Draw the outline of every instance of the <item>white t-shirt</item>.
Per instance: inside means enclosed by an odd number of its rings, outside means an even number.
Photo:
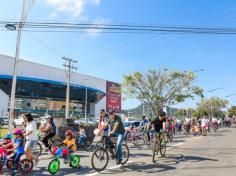
[[[212,118],[212,123],[216,123],[217,121],[217,119],[216,118]]]
[[[207,125],[207,120],[206,119],[202,119],[201,122],[201,126],[203,127]]]
[[[37,133],[36,132],[37,128],[36,123],[34,120],[29,123],[27,123],[26,129],[26,133],[30,133],[28,132],[33,131],[29,136],[26,136],[26,139],[29,140],[37,140]]]
[[[188,125],[190,122],[190,118],[185,118],[185,121]]]

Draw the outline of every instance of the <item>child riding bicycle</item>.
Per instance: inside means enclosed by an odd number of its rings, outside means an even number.
[[[14,171],[12,172],[16,173],[18,172],[17,167],[18,169],[18,166],[21,156],[25,155],[24,154],[24,142],[23,131],[20,129],[16,129],[13,134],[15,138],[14,142],[12,142],[6,145],[7,148],[13,145],[15,146],[7,151],[12,152],[14,152],[10,155],[9,155],[8,159],[13,159],[13,169]]]

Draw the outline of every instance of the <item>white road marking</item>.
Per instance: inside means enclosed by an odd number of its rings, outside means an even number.
[[[107,171],[108,170],[112,170],[118,168],[119,168],[123,165],[116,165],[114,166],[113,166],[101,172],[97,172],[86,175],[89,176],[95,176],[101,173],[103,173]],[[134,161],[128,161],[126,164],[134,163]]]

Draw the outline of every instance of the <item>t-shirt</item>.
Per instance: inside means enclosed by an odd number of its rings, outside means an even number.
[[[85,137],[86,139],[86,134],[84,129],[83,129],[79,131],[80,137]]]
[[[24,154],[24,149],[23,140],[21,139],[15,139],[14,144],[19,146],[18,147],[16,150],[16,153],[23,154]]]
[[[27,123],[26,128],[26,133],[29,133],[31,131],[33,132],[28,136],[26,136],[26,139],[29,140],[37,140],[37,136],[36,129],[37,129],[36,122],[34,121],[30,121],[32,122]]]
[[[186,118],[185,121],[187,124],[190,124],[190,119],[188,118]]]
[[[109,118],[106,114],[105,117],[100,117],[101,121],[100,122],[99,130],[100,129],[105,125],[108,123],[109,119]],[[109,131],[109,126],[108,126],[102,131],[107,132]]]
[[[70,139],[68,138],[65,139],[63,142],[68,147],[72,146],[71,148],[73,151],[76,151],[77,150],[76,142],[74,138]],[[73,145],[73,146],[72,146]]]
[[[143,121],[142,119],[141,126],[144,127],[146,127],[144,126],[150,122],[146,119],[144,119]]]
[[[108,125],[109,123],[113,129],[116,123],[119,123],[119,125],[116,131],[115,132],[115,133],[122,134],[125,132],[125,131],[122,120],[121,119],[119,116],[115,116],[115,117],[114,121],[111,117],[109,120],[109,121]]]
[[[207,120],[205,119],[201,119],[201,126],[203,127],[207,125]]]
[[[3,145],[7,145],[11,143],[12,143],[11,139],[10,141],[7,141],[3,142]],[[8,150],[14,148],[14,146],[13,145],[9,145],[6,149]],[[12,152],[11,151],[7,151],[7,155],[10,155]]]
[[[155,118],[151,123],[152,124],[154,124],[154,128],[156,132],[160,132],[160,131],[163,127],[163,123],[166,122],[166,118],[164,118],[161,120],[160,121],[159,117]]]

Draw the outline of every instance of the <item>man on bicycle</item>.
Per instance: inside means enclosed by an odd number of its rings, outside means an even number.
[[[162,112],[160,112],[158,117],[154,119],[151,123],[154,127],[155,132],[156,132],[158,137],[161,139],[163,137],[161,136],[160,135],[161,130],[165,130],[166,128],[166,117],[165,119],[166,114],[163,110]]]
[[[122,160],[122,143],[124,139],[125,134],[125,130],[123,124],[123,123],[120,117],[117,115],[116,114],[114,110],[113,110],[109,112],[110,118],[108,122],[108,124],[110,124],[112,128],[112,130],[109,134],[110,137],[114,137],[114,136],[118,137],[117,144],[117,164],[121,164]]]

